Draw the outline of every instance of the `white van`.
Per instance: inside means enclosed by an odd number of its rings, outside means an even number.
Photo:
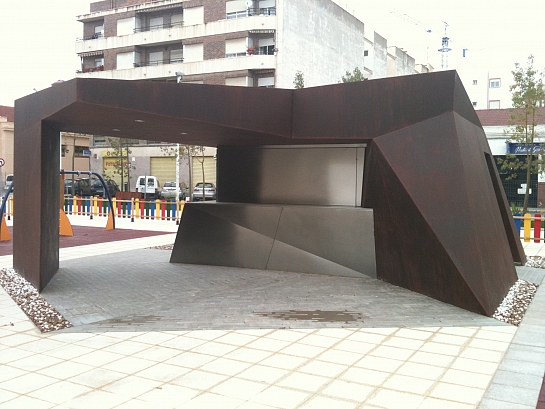
[[[158,198],[160,194],[161,187],[159,182],[155,176],[138,176],[136,183],[136,192],[142,193],[147,198],[151,197],[154,198]]]

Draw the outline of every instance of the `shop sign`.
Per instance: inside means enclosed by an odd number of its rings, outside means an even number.
[[[507,146],[507,154],[516,155],[523,155],[527,154],[528,150],[529,150],[531,145],[522,144],[514,143],[508,143]],[[537,143],[533,145],[533,154],[540,154],[542,150],[541,144]]]

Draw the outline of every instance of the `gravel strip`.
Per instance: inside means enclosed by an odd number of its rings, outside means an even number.
[[[529,256],[525,265],[525,266],[529,267],[545,269],[545,260],[543,257],[539,256]]]
[[[0,284],[8,294],[34,323],[42,333],[71,327],[74,326],[68,321],[51,305],[46,300],[40,296],[38,292],[28,281],[23,278],[12,269],[0,269]]]
[[[511,288],[507,295],[502,302],[493,315],[493,318],[516,326],[519,326],[525,313],[537,290],[538,285],[522,280],[518,280]],[[540,256],[528,256],[525,266],[528,267],[545,269],[545,259]]]
[[[493,315],[493,318],[516,326],[519,326],[525,313],[537,290],[538,286],[527,281],[521,280],[517,280],[517,282],[512,286],[507,295],[502,302]]]
[[[162,245],[151,247],[150,249],[168,250],[173,250],[174,244],[169,244],[167,245]]]

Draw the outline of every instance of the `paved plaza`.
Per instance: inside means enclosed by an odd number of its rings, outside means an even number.
[[[511,409],[536,409],[545,369],[545,290],[540,288],[519,328],[454,307],[395,286],[365,277],[354,278],[167,263],[171,252],[151,247],[174,243],[175,222],[118,220],[118,227],[164,234],[151,236],[140,233],[138,238],[61,248],[61,269],[42,293],[75,327],[42,335],[0,287],[0,408],[268,408],[367,408],[448,409],[452,408]],[[519,277],[541,285],[545,270],[519,267]],[[105,225],[104,219],[71,218],[74,224],[95,227]],[[544,244],[525,243],[527,255],[545,255]],[[11,255],[0,256],[0,267],[11,267]]]

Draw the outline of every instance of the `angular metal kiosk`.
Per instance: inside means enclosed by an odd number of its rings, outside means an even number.
[[[358,276],[365,274],[486,316],[492,314],[517,278],[514,263],[526,260],[482,127],[455,71],[443,72],[295,90],[248,88],[132,81],[75,79],[15,101],[15,173],[17,177],[16,209],[23,217],[14,217],[14,268],[41,291],[58,269],[59,131],[67,131],[218,147],[218,202],[187,204],[170,261]]]

